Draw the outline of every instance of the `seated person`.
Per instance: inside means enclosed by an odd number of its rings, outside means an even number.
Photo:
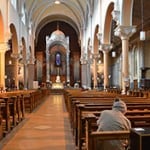
[[[98,128],[97,131],[110,131],[125,130],[129,130],[131,129],[131,125],[130,121],[126,118],[125,114],[127,110],[127,106],[126,105],[122,100],[118,99],[116,99],[113,104],[112,109],[113,110],[106,110],[102,111],[100,116],[98,120],[97,121]],[[100,145],[98,146],[100,150],[125,150],[125,146],[126,148],[128,144],[128,141],[126,140],[108,140],[106,141],[100,142]]]

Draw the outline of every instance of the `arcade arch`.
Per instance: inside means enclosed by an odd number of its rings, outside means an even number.
[[[12,68],[12,73],[10,79],[11,77],[11,81],[12,79],[14,83],[13,88],[18,89],[18,61],[19,57],[18,46],[18,41],[17,32],[14,24],[10,24],[10,31],[12,36],[11,39],[11,50],[12,54],[11,52],[12,62],[11,66]]]
[[[57,30],[53,32],[50,36],[46,36],[46,65],[47,63],[46,70],[46,82],[50,82],[51,78],[50,80],[51,73],[50,75],[50,68],[51,70],[54,66],[53,62],[51,65],[51,69],[50,66],[50,64],[51,60],[49,59],[53,59],[53,52],[55,56],[57,52],[61,52],[59,53],[63,54],[63,56],[61,57],[66,58],[66,63],[63,64],[66,64],[66,81],[64,82],[70,83],[70,71],[69,67],[70,65],[69,56],[70,52],[69,47],[69,37],[65,37],[65,34],[61,31],[58,29]],[[61,50],[63,46],[63,49],[64,47],[63,51],[57,50],[55,51],[52,49],[54,45],[61,45]],[[57,75],[56,77],[60,76],[60,71],[57,71]],[[66,54],[64,56],[64,51],[63,53],[64,50]],[[60,67],[56,67],[59,69],[60,69]],[[51,71],[53,71],[52,69]]]

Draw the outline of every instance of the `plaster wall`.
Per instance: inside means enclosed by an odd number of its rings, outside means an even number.
[[[7,17],[8,19],[7,10],[7,1],[9,0],[0,0],[0,5],[1,3],[0,7],[0,11],[2,16],[4,28],[5,33],[4,31],[5,35],[4,34],[6,42],[7,41],[6,37],[7,39],[6,35],[7,37],[6,33],[8,33],[7,29],[8,31],[7,22]]]
[[[12,5],[9,3],[8,8],[9,12],[8,10],[8,17],[9,15],[8,20],[8,24],[10,27],[10,24],[13,24],[15,27],[17,35],[17,38],[19,38],[19,15]]]

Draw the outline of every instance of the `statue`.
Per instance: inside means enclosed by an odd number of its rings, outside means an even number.
[[[59,72],[59,67],[57,67],[57,74],[56,79],[56,83],[60,83],[61,82]]]

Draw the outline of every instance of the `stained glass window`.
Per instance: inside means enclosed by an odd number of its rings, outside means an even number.
[[[55,56],[55,62],[56,66],[61,66],[61,56],[60,52],[57,52]]]

